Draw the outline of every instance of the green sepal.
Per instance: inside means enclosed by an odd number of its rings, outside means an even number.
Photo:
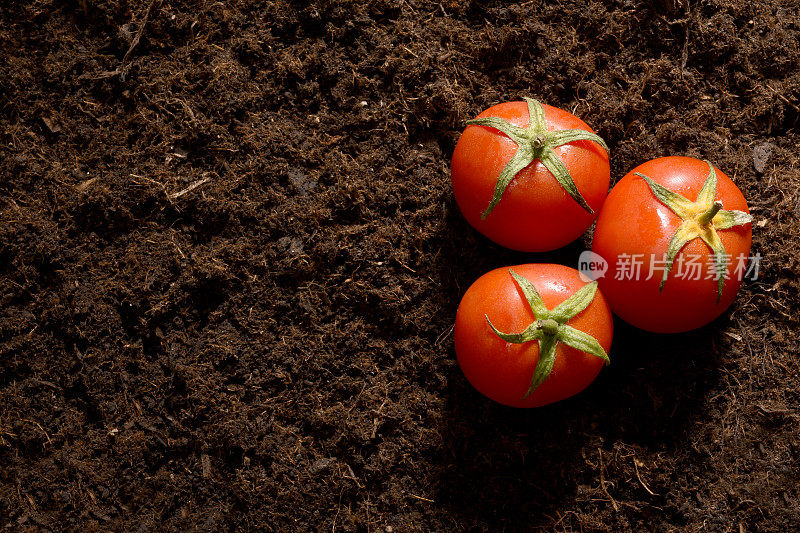
[[[713,166],[709,161],[705,161],[709,167],[709,173],[701,189],[698,193],[695,203],[701,205],[707,205],[711,204],[715,201],[717,189],[717,181],[716,172]]]
[[[665,284],[667,280],[677,255],[686,244],[698,236],[691,226],[681,225],[673,235],[669,243],[665,259],[666,263],[659,287],[659,291],[663,290]]]
[[[684,219],[690,216],[693,203],[683,196],[668,189],[657,183],[647,176],[638,172],[633,173],[645,180],[654,196],[658,199],[658,201],[667,207],[680,217]]]
[[[550,311],[550,318],[563,323],[581,312],[591,303],[595,296],[599,282],[595,281],[584,286],[573,294],[563,302]]]
[[[546,336],[540,340],[539,347],[539,357],[532,376],[531,384],[523,398],[527,398],[545,381],[552,371],[555,359],[557,340],[555,336]]]
[[[720,301],[724,286],[725,279],[725,275],[727,271],[727,256],[726,251],[716,231],[708,231],[700,233],[700,237],[712,250],[715,262],[715,271],[717,278],[717,304]]]
[[[536,127],[542,131],[546,131],[546,119],[544,109],[542,105],[539,101],[528,97],[523,98],[527,104],[529,113],[529,119],[530,127]]]
[[[508,270],[522,291],[524,296],[536,319],[542,320],[550,318],[550,313],[534,285],[527,279],[518,274],[511,269]]]
[[[492,323],[488,317],[488,315],[485,315],[487,322],[492,330],[496,334],[502,339],[507,342],[515,344],[522,344],[533,340],[542,339],[542,333],[541,329],[537,328],[536,321],[532,322],[522,333],[512,334],[504,333],[498,330]]]
[[[489,205],[481,215],[481,220],[485,220],[486,218],[501,200],[504,193],[508,186],[516,175],[523,169],[530,164],[531,160],[528,148],[525,147],[521,144],[509,162],[502,170],[496,183],[493,197]]]
[[[551,172],[555,178],[566,192],[585,210],[592,215],[595,211],[590,207],[579,191],[562,159],[557,155],[553,149],[549,147],[545,147],[540,155],[540,159],[547,170]]]
[[[519,144],[520,141],[526,137],[526,129],[515,126],[508,122],[498,117],[481,117],[466,121],[467,125],[475,125],[491,127],[500,131]]]
[[[557,340],[571,347],[581,351],[598,357],[604,361],[606,365],[610,365],[610,359],[605,351],[597,340],[590,335],[582,331],[576,329],[570,326],[564,325],[556,336]]]
[[[550,132],[548,136],[555,146],[559,146],[573,142],[583,140],[593,141],[599,144],[606,152],[610,154],[610,150],[604,140],[599,136],[593,133],[584,130],[576,129],[571,130],[561,130]]]
[[[719,230],[724,229],[728,229],[735,226],[744,225],[752,222],[753,218],[750,214],[737,210],[720,210],[713,219],[713,224],[715,228]]]

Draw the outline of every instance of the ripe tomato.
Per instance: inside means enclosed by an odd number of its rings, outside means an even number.
[[[455,198],[467,221],[477,230],[498,244],[520,251],[547,251],[561,247],[577,239],[594,221],[608,192],[610,177],[608,152],[605,143],[580,119],[563,110],[527,99],[496,105],[486,110],[468,123],[457,144],[452,158],[451,177]]]
[[[600,287],[614,312],[628,323],[649,331],[666,333],[687,331],[704,325],[716,318],[733,302],[744,274],[743,263],[749,257],[752,231],[747,203],[741,192],[727,176],[707,162],[687,157],[664,157],[644,163],[623,177],[609,194],[595,228],[593,250],[609,263],[607,274],[599,280]],[[635,265],[638,261],[640,271],[637,276]]]
[[[593,381],[608,358],[606,354],[612,342],[613,325],[611,313],[595,282],[587,284],[576,270],[556,264],[526,264],[507,268],[495,269],[480,277],[466,292],[458,308],[454,331],[456,352],[460,366],[470,383],[482,394],[502,404],[517,407],[534,407],[556,402],[580,392]]]

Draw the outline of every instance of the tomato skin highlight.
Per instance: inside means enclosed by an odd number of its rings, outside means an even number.
[[[498,204],[485,220],[481,220],[481,215],[492,199],[496,182],[502,170],[516,153],[517,144],[504,134],[493,128],[469,124],[462,134],[453,153],[451,168],[451,180],[456,201],[468,222],[478,231],[499,245],[519,251],[539,252],[557,249],[575,240],[587,230],[599,213],[609,189],[610,174],[608,153],[598,144],[587,140],[576,141],[554,148],[557,154],[565,164],[581,194],[595,213],[589,214],[567,193],[539,160],[535,160],[516,175]],[[516,101],[496,105],[482,112],[478,117],[499,117],[516,126],[524,128],[529,126],[530,118],[526,102]],[[563,110],[543,104],[548,131],[568,129],[581,129],[594,133],[582,120]]]
[[[677,333],[699,328],[720,316],[733,303],[745,272],[736,270],[739,257],[749,257],[753,230],[751,224],[718,230],[718,235],[730,259],[723,291],[717,303],[717,280],[705,279],[709,263],[713,264],[712,251],[700,238],[692,240],[679,253],[663,289],[659,291],[662,272],[658,268],[649,280],[651,256],[661,261],[672,236],[681,223],[681,219],[655,198],[644,179],[633,174],[638,172],[649,177],[657,183],[694,201],[709,172],[708,163],[693,158],[670,156],[649,161],[635,168],[621,179],[609,194],[595,228],[592,250],[608,261],[608,272],[597,281],[614,313],[630,324],[647,331],[659,333]],[[749,212],[746,200],[734,183],[720,170],[716,168],[717,184],[716,199],[721,201],[725,209]],[[643,263],[639,279],[617,279],[617,273],[627,261],[619,257],[643,254]],[[702,272],[701,279],[689,279],[695,276],[679,277],[679,263],[692,256],[696,256]]]
[[[586,388],[597,376],[604,363],[600,358],[560,343],[556,347],[556,358],[551,374],[531,395],[525,398],[539,355],[539,343],[535,341],[519,344],[508,343],[494,333],[487,322],[486,315],[498,329],[507,332],[521,332],[534,320],[534,316],[521,290],[515,283],[506,266],[486,273],[473,283],[463,297],[457,312],[454,331],[455,347],[459,365],[470,383],[482,394],[502,404],[514,407],[535,407],[549,404],[574,395]],[[525,264],[509,268],[533,283],[548,308],[553,308],[568,298],[587,283],[576,270],[562,265],[548,264]],[[613,323],[610,309],[599,290],[592,301],[581,313],[569,320],[567,324],[596,338],[607,353],[613,337]]]

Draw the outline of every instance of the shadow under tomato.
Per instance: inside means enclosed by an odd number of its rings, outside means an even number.
[[[643,331],[627,324],[615,317],[615,334],[611,353],[613,366],[606,369],[585,394],[587,402],[604,407],[602,414],[597,416],[598,428],[607,439],[622,439],[656,450],[667,451],[683,445],[686,430],[700,409],[707,392],[719,380],[719,355],[714,345],[714,338],[719,324],[725,321],[725,316],[703,328],[680,334],[656,334]]]
[[[587,235],[561,248],[547,252],[519,252],[502,247],[481,234],[471,226],[461,214],[452,197],[446,213],[445,223],[439,230],[441,247],[447,251],[439,261],[440,278],[445,287],[449,286],[453,273],[456,277],[457,289],[451,296],[457,305],[460,298],[472,282],[487,272],[496,268],[527,263],[550,263],[561,264],[577,269],[580,254],[590,248],[591,241]]]
[[[712,339],[714,325],[684,334],[661,335],[642,332],[616,319],[614,344],[611,351],[612,365],[604,369],[592,385],[577,396],[549,406],[528,410],[505,407],[485,398],[472,388],[456,366],[451,376],[443,466],[437,500],[449,506],[453,512],[479,523],[487,521],[498,526],[525,527],[552,524],[564,500],[573,500],[581,487],[597,487],[600,474],[596,464],[597,448],[610,449],[617,440],[640,446],[655,452],[669,452],[687,444],[686,433],[701,408],[706,392],[719,379]]]

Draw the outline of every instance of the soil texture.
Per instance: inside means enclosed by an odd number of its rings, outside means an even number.
[[[0,523],[16,530],[516,531],[796,531],[800,526],[799,200],[800,12],[796,0],[583,0],[507,2],[384,0],[364,2],[43,0],[6,0],[0,8]],[[680,335],[651,335],[617,322],[610,365],[583,394],[549,407],[524,411],[493,404],[471,388],[456,365],[451,328],[462,293],[491,268],[527,262],[556,262],[574,266],[591,236],[552,254],[525,254],[504,250],[478,235],[461,217],[449,186],[449,160],[465,122],[490,105],[525,96],[570,110],[591,125],[611,146],[613,182],[645,160],[672,154],[709,159],[741,187],[755,216],[753,252],[763,256],[758,279],[746,282],[729,312],[706,328]]]

